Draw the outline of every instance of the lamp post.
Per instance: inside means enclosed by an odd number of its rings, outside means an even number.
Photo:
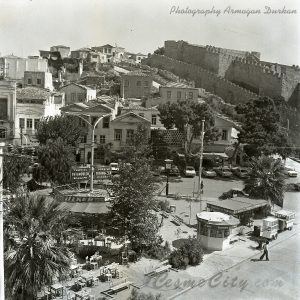
[[[200,204],[200,213],[202,210],[202,199],[201,194],[202,190],[201,186],[202,176],[202,168],[203,152],[203,148],[204,132],[204,128],[205,120],[202,120],[201,137],[201,146],[200,150],[199,165],[198,189],[198,196]]]
[[[94,172],[93,167],[94,169],[94,137],[95,129],[98,123],[104,118],[110,115],[111,114],[107,114],[99,117],[93,125],[91,121],[90,123],[86,118],[83,117],[86,116],[91,117],[91,115],[78,114],[74,113],[64,112],[68,115],[76,116],[80,118],[90,126],[92,136],[91,137],[91,157],[90,176],[90,192],[93,192],[93,188]]]
[[[4,287],[5,289],[4,282],[4,247],[3,245],[4,243],[3,238],[4,240],[3,227],[3,148],[5,144],[4,143],[0,143],[0,299],[5,299],[5,293]]]
[[[165,167],[167,175],[166,190],[166,194],[168,197],[169,191],[169,173],[172,167],[173,160],[167,159],[165,161]]]

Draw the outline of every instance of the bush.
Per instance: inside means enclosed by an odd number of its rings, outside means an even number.
[[[181,269],[185,269],[189,265],[194,266],[200,264],[203,260],[203,250],[198,239],[189,237],[189,239],[178,249],[172,252],[169,258],[169,261],[173,268]]]
[[[158,207],[160,210],[168,212],[170,208],[170,202],[167,200],[160,200],[158,203]]]

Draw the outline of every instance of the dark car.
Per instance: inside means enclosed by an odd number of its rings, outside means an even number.
[[[178,167],[175,165],[173,165],[171,169],[169,171],[169,175],[172,176],[180,176],[180,173]]]

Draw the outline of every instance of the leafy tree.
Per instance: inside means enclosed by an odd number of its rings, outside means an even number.
[[[21,185],[22,181],[21,177],[26,171],[30,165],[31,163],[31,159],[27,156],[20,155],[12,153],[4,155],[3,162],[3,186],[5,189],[9,189],[11,192],[15,193]]]
[[[75,157],[73,149],[67,142],[60,138],[53,141],[51,140],[47,140],[46,144],[42,145],[37,148],[37,154],[40,165],[33,174],[34,179],[39,182],[44,181],[49,181],[58,184],[64,184],[69,182],[70,176],[70,172],[71,168],[75,163]]]
[[[157,188],[154,177],[151,172],[148,160],[144,158],[142,159],[138,159],[130,165],[122,164],[120,165],[119,176],[113,179],[114,184],[112,188],[115,196],[112,205],[112,216],[114,225],[118,228],[121,236],[127,235],[131,243],[133,249],[139,252],[150,248],[158,242],[158,221],[156,216],[153,211],[156,204],[154,197],[154,193]]]
[[[284,171],[284,167],[281,160],[270,157],[264,156],[260,156],[262,157],[252,159],[251,163],[251,169],[249,173],[249,177],[245,181],[245,192],[249,194],[250,197],[254,198],[258,198],[268,200],[272,204],[276,204],[282,207],[283,206],[284,190],[285,185],[284,182],[285,177],[283,171]]]
[[[122,154],[121,152],[121,157],[123,157],[124,161],[131,162],[135,161],[137,159],[144,157],[149,157],[151,153],[151,148],[149,143],[150,139],[150,131],[148,127],[142,124],[138,125],[137,129],[134,133],[131,140],[129,140],[127,144],[124,148]]]
[[[171,253],[169,260],[171,265],[175,268],[182,269],[186,269],[187,266],[190,265],[194,266],[197,265],[203,261],[203,255],[204,253],[200,242],[197,238],[193,238],[189,237],[189,239],[182,245],[176,250]]]
[[[86,134],[86,131],[84,127],[80,125],[80,118],[73,116],[55,116],[53,117],[47,117],[41,120],[38,124],[36,133],[36,137],[40,144],[46,144],[48,140],[55,140],[58,138],[62,138],[66,143],[74,146],[82,135]]]
[[[165,48],[164,47],[160,47],[154,51],[154,54],[163,55],[164,55],[165,51]]]
[[[152,130],[151,133],[151,139],[152,153],[155,159],[165,159],[169,157],[170,157],[170,149],[166,141],[164,140],[163,135],[161,131],[157,129],[158,130]]]
[[[213,128],[214,124],[214,119],[212,111],[207,103],[200,103],[193,101],[179,101],[176,103],[168,103],[159,105],[158,108],[160,115],[160,120],[167,129],[171,129],[175,125],[178,130],[185,133],[185,137],[187,145],[187,152],[189,153],[191,150],[191,145],[193,140],[195,136],[199,136],[201,132],[202,126],[202,120],[205,119],[205,125],[204,132],[205,130],[204,141],[207,143],[216,140],[217,134],[216,130]],[[186,125],[188,125],[189,133],[186,132]]]
[[[247,155],[251,157],[253,156],[257,157],[263,154],[267,155],[274,154],[280,154],[284,158],[290,154],[290,147],[287,133],[280,124],[280,116],[272,99],[267,97],[256,99],[250,101],[245,104],[237,106],[236,111],[244,116],[241,130],[238,136],[238,143],[236,146],[236,150],[240,144],[248,144],[244,149]],[[237,154],[235,150],[234,155]]]
[[[129,300],[163,300],[162,295],[160,294],[154,295],[150,293],[139,292],[137,289],[133,289],[131,292],[131,295],[126,299]]]
[[[52,283],[53,276],[59,276],[69,270],[69,262],[70,253],[67,247],[61,243],[57,243],[57,239],[67,226],[69,216],[68,212],[60,208],[60,203],[53,200],[49,200],[42,196],[34,196],[29,194],[24,196],[17,196],[11,204],[5,216],[4,230],[5,234],[5,274],[7,293],[13,299],[36,299],[37,292],[43,287]]]

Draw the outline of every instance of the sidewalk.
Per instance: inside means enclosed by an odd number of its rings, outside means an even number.
[[[261,253],[262,252],[256,249],[257,243],[251,240],[246,236],[236,236],[232,239],[238,239],[229,249],[222,251],[216,251],[204,255],[204,260],[200,265],[193,267],[189,267],[185,270],[181,270],[177,272],[172,270],[157,277],[153,278],[148,278],[143,274],[158,265],[158,261],[146,259],[144,258],[132,265],[125,271],[130,280],[135,281],[136,285],[142,287],[142,291],[146,293],[150,292],[154,294],[162,293],[163,299],[182,299],[183,295],[188,298],[188,294],[184,294],[197,285],[204,284],[211,280],[215,280],[220,273],[225,273],[232,268],[237,266],[254,258],[258,258]],[[280,233],[277,240],[271,242],[269,248],[270,250],[296,234],[300,233],[300,226],[295,224],[293,230]]]

